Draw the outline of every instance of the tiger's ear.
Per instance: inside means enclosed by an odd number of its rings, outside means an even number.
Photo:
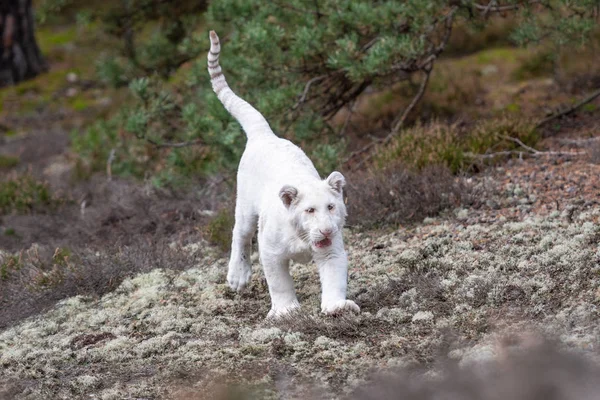
[[[344,176],[339,172],[335,171],[330,174],[326,180],[330,187],[334,190],[339,193],[342,193],[342,190],[346,183]]]
[[[279,197],[280,197],[285,207],[289,209],[290,205],[297,199],[298,195],[298,191],[295,187],[288,185],[284,185],[281,189],[279,193]]]

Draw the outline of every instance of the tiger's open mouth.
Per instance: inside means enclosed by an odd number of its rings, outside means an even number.
[[[330,239],[329,238],[325,238],[321,240],[314,243],[317,248],[324,248],[330,246],[332,243]]]

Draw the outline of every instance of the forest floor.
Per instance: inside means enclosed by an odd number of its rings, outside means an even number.
[[[24,212],[9,210],[0,219],[0,399],[79,398],[115,399],[132,398],[170,398],[177,399],[226,398],[390,398],[363,390],[386,374],[415,374],[434,380],[457,372],[448,372],[447,365],[458,365],[464,380],[481,364],[504,367],[521,354],[531,354],[529,368],[508,377],[521,386],[576,385],[584,393],[595,368],[580,360],[600,360],[600,145],[600,101],[545,128],[537,149],[547,151],[584,151],[578,156],[536,155],[506,160],[463,179],[480,198],[476,206],[456,208],[417,223],[374,230],[352,227],[344,232],[350,259],[348,296],[361,306],[362,313],[331,318],[319,315],[319,279],[314,265],[293,265],[291,269],[303,311],[281,321],[264,321],[270,306],[266,281],[254,255],[254,276],[246,293],[232,293],[225,284],[227,260],[222,251],[206,242],[205,225],[229,192],[198,201],[197,193],[167,191],[142,182],[98,174],[87,180],[75,180],[74,162],[69,149],[70,131],[102,116],[122,95],[96,87],[83,70],[75,72],[66,66],[50,78],[59,80],[41,105],[37,103],[45,85],[33,80],[6,97],[0,115],[0,156],[19,161],[2,168],[14,179],[30,176],[45,183],[47,201]],[[483,97],[474,100],[475,108],[503,110],[531,108],[532,114],[573,97],[547,79],[524,80],[517,84],[487,78],[475,85]],[[511,75],[505,64],[497,64],[487,56],[480,67],[491,74]],[[562,350],[584,356],[576,362],[566,362]],[[422,388],[398,383],[405,393],[421,393]],[[58,107],[54,98],[66,98],[66,107]],[[23,97],[34,104],[23,113]],[[541,377],[534,370],[556,371]],[[554,343],[546,352],[545,340]]]

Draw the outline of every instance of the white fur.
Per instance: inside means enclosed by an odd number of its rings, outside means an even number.
[[[232,289],[240,291],[249,283],[251,276],[251,266],[250,259],[252,238],[258,227],[259,253],[269,288],[272,305],[268,317],[284,315],[299,307],[289,269],[290,260],[306,263],[314,259],[318,268],[322,289],[321,309],[324,313],[333,314],[347,309],[358,313],[359,307],[352,301],[346,299],[347,277],[347,256],[344,246],[342,232],[346,216],[346,209],[343,199],[344,178],[340,172],[332,172],[327,179],[322,180],[310,160],[301,149],[289,141],[276,136],[263,116],[249,104],[232,92],[227,83],[219,65],[220,44],[217,35],[211,30],[211,50],[208,55],[209,67],[213,89],[227,110],[239,121],[247,135],[248,140],[238,168],[235,222],[227,280]]]

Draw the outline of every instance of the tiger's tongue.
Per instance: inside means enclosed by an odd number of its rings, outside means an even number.
[[[330,245],[331,245],[331,240],[328,238],[326,238],[322,240],[315,243],[316,247],[321,248],[326,247]]]

